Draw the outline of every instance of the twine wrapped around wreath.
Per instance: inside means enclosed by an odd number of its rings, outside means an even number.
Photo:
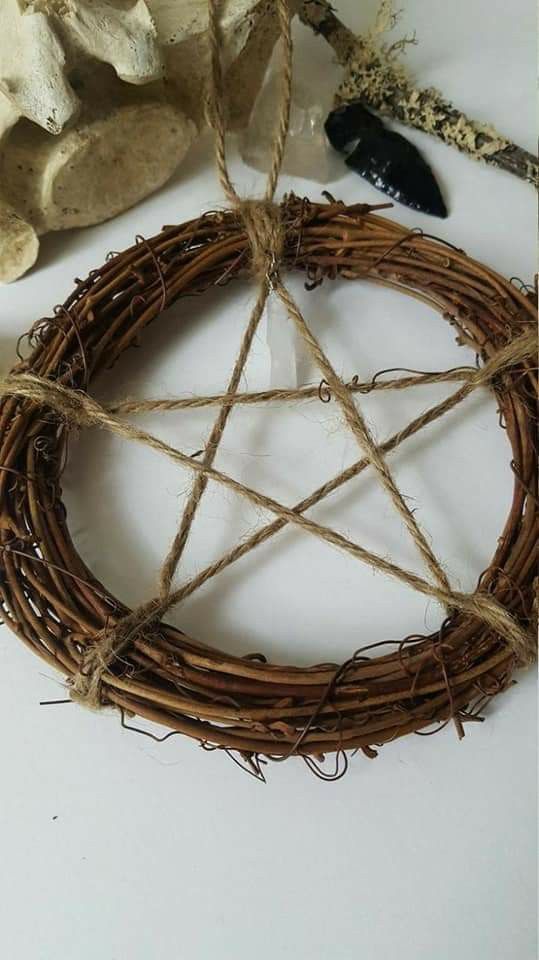
[[[107,705],[153,720],[212,747],[241,752],[256,776],[263,776],[259,758],[301,755],[312,768],[315,756],[337,753],[336,777],[347,764],[345,750],[361,748],[371,756],[372,746],[453,718],[459,734],[484,701],[507,686],[515,666],[531,661],[535,649],[533,624],[537,536],[535,424],[536,359],[535,298],[448,245],[377,216],[368,205],[317,204],[291,196],[276,207],[274,197],[288,127],[292,55],[288,9],[285,0],[277,2],[285,52],[284,93],[266,195],[261,201],[241,200],[230,181],[226,165],[216,0],[209,0],[213,95],[210,103],[219,173],[231,210],[210,213],[115,255],[79,285],[53,318],[39,322],[29,335],[35,349],[0,385],[0,596],[6,621],[24,641],[69,678],[71,698],[95,708]],[[391,652],[367,660],[364,647],[344,663],[297,668],[268,664],[262,657],[238,658],[197,642],[162,621],[170,608],[290,523],[445,604],[448,617],[436,635],[407,637]],[[156,449],[192,470],[195,479],[176,535],[160,571],[158,596],[130,612],[95,579],[76,552],[67,527],[60,486],[69,429],[96,425]],[[268,296],[280,297],[316,361],[330,397],[337,402],[362,454],[361,459],[294,507],[287,507],[216,470],[212,463],[234,404],[317,399],[317,389],[238,393],[242,372]],[[513,503],[495,555],[473,595],[454,591],[428,540],[394,482],[386,456],[402,442],[455,407],[481,384],[494,388],[512,448],[515,479]],[[281,278],[286,269],[304,270],[313,288],[326,278],[368,279],[422,299],[450,320],[483,361],[481,367],[346,385],[334,370]],[[104,409],[87,392],[92,379],[138,340],[144,328],[176,300],[231,281],[249,268],[260,289],[225,395],[217,397],[123,402]],[[375,470],[421,555],[429,578],[418,576],[305,516],[308,509],[368,467]],[[195,513],[210,479],[274,513],[275,519],[179,588],[173,584]],[[450,380],[461,381],[456,391],[381,445],[376,445],[353,394]],[[201,461],[169,446],[124,420],[125,415],[151,409],[178,409],[214,404],[219,410]]]

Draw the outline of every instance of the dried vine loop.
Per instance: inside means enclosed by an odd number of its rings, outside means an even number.
[[[77,286],[60,311],[29,334],[35,348],[0,386],[0,592],[5,621],[41,657],[64,672],[83,699],[111,704],[212,745],[253,757],[317,756],[328,752],[370,747],[454,718],[458,729],[475,715],[477,704],[506,687],[517,664],[533,657],[532,625],[537,538],[534,297],[458,251],[376,215],[363,206],[348,207],[332,201],[321,205],[289,196],[281,207],[284,236],[280,270],[302,270],[311,284],[326,278],[376,282],[422,299],[457,326],[461,341],[472,347],[483,361],[481,367],[347,385],[325,377],[333,401],[371,389],[395,388],[433,380],[461,380],[455,392],[376,449],[383,460],[399,444],[465,399],[478,385],[492,383],[512,450],[515,479],[513,501],[495,554],[474,595],[453,594],[436,579],[414,578],[411,587],[446,600],[449,611],[441,633],[405,639],[390,652],[368,659],[361,650],[345,664],[296,668],[233,656],[194,641],[159,618],[168,608],[291,522],[377,566],[380,559],[306,517],[309,507],[376,462],[368,443],[361,459],[292,509],[269,500],[276,519],[190,581],[171,590],[172,577],[158,597],[132,613],[87,570],[69,535],[60,484],[70,426],[95,423],[147,444],[149,437],[122,416],[143,409],[169,409],[214,404],[221,412],[237,404],[296,400],[318,401],[318,388],[247,395],[229,390],[220,397],[130,402],[104,409],[86,392],[93,379],[140,339],[145,328],[162,314],[164,282],[167,304],[231,281],[248,270],[249,242],[239,211],[214,212],[163,233],[112,258]],[[208,463],[209,445],[201,462],[152,440],[158,449],[193,468],[195,477],[225,482],[243,496],[268,505],[267,499],[214,470]],[[409,574],[387,561],[387,574],[405,579]],[[492,613],[503,615],[495,628]]]
[[[209,0],[212,59],[210,113],[216,134],[216,154],[221,182],[233,209],[176,226],[111,258],[77,287],[51,320],[40,321],[29,336],[34,352],[0,383],[0,598],[6,622],[40,656],[68,676],[71,698],[97,709],[106,704],[144,717],[210,746],[240,752],[250,773],[263,779],[261,758],[282,759],[298,754],[325,779],[336,779],[347,769],[346,751],[360,748],[372,757],[372,746],[453,718],[460,737],[466,720],[476,719],[479,704],[506,686],[516,665],[529,662],[534,654],[532,617],[537,535],[535,428],[536,351],[535,298],[454,248],[378,216],[365,204],[313,203],[290,195],[278,208],[273,202],[289,121],[292,51],[288,3],[276,0],[284,49],[283,96],[265,198],[257,201],[241,200],[230,180],[226,163],[216,0]],[[358,650],[346,663],[303,668],[269,664],[262,658],[238,658],[197,642],[163,621],[168,609],[290,523],[446,605],[447,619],[434,636],[405,638],[392,652],[370,659]],[[194,480],[179,527],[161,569],[157,595],[132,612],[110,594],[85,566],[70,538],[59,488],[70,428],[96,425],[159,451],[193,470]],[[513,503],[493,559],[473,595],[455,591],[423,530],[395,483],[386,456],[402,442],[456,406],[483,383],[494,388],[512,447],[515,478]],[[312,290],[326,278],[367,279],[417,297],[448,317],[484,363],[479,369],[420,375],[395,382],[346,383],[338,376],[282,279],[285,271],[302,270]],[[105,410],[88,393],[93,379],[139,340],[145,328],[176,300],[228,282],[248,270],[258,279],[259,290],[225,394],[217,397],[118,404]],[[362,458],[291,508],[214,469],[215,455],[234,404],[317,398],[338,402]],[[428,576],[423,578],[306,517],[308,509],[368,467],[373,469],[416,546]],[[238,386],[269,295],[278,296],[321,370],[321,389],[241,394]],[[173,584],[194,517],[210,479],[276,515],[274,520],[180,587]],[[455,392],[381,445],[375,443],[353,393],[453,379],[463,381]],[[122,418],[121,413],[217,404],[217,417],[200,460],[169,446]],[[315,760],[328,751],[337,755],[334,774],[319,771]]]

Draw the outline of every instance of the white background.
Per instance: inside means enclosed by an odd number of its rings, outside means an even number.
[[[223,754],[207,754],[179,736],[161,745],[123,730],[113,712],[97,716],[73,705],[40,708],[39,701],[64,695],[58,679],[19,644],[6,628],[0,628],[2,779],[0,807],[0,926],[5,956],[13,960],[133,960],[242,958],[450,960],[531,960],[535,957],[536,795],[536,686],[533,670],[489,708],[485,724],[468,726],[461,744],[451,727],[431,738],[412,737],[383,748],[375,762],[358,755],[345,778],[333,786],[314,779],[299,760],[269,767],[266,787],[243,775]],[[436,628],[442,614],[436,607],[305,535],[287,532],[204,589],[173,614],[173,621],[198,638],[241,653],[262,649],[272,659],[297,663],[345,657],[362,643]],[[131,604],[149,597],[190,477],[150,453],[91,432],[74,444],[64,487],[71,528],[84,559],[117,595]],[[397,479],[414,504],[457,585],[470,590],[493,551],[512,494],[508,446],[486,391],[391,457]],[[416,28],[420,43],[407,54],[421,84],[438,86],[477,119],[489,120],[528,149],[534,148],[535,12],[532,0],[409,1],[401,29]],[[0,291],[0,371],[10,368],[17,337],[68,293],[72,280],[103,260],[106,252],[222,203],[206,140],[194,149],[172,183],[137,209],[100,227],[44,239],[39,265],[21,281]],[[474,359],[455,345],[451,328],[422,306],[368,286],[336,284],[306,295],[299,280],[291,284],[342,375],[367,377],[387,365],[437,370]],[[395,219],[437,233],[509,276],[530,280],[534,270],[535,201],[531,187],[458,154],[420,134],[410,133],[439,176],[452,215],[440,222],[396,206]],[[253,295],[247,285],[178,305],[98,387],[101,396],[160,395],[220,390],[224,387]],[[312,403],[299,408],[234,413],[217,464],[245,481],[292,503],[357,456],[334,405]],[[419,571],[415,554],[374,480],[366,475],[312,515]],[[187,576],[266,518],[212,487],[205,496],[180,576]],[[423,388],[361,401],[380,440],[447,390]],[[203,446],[212,412],[138,418],[189,453]],[[320,94],[337,74],[326,45],[299,30],[298,69]],[[334,159],[333,194],[349,202],[382,197]],[[269,386],[268,350],[262,329],[247,374],[245,388]],[[338,8],[350,25],[364,26],[376,4],[342,0]],[[260,177],[238,163],[234,171],[245,192],[259,188]],[[317,198],[321,186],[283,177],[282,186]],[[303,374],[316,383],[312,367]]]

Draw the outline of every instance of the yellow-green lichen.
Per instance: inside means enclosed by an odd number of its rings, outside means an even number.
[[[499,133],[492,125],[475,122],[459,111],[434,88],[417,88],[410,73],[398,59],[408,45],[415,42],[415,37],[405,37],[391,44],[382,41],[381,37],[389,30],[393,29],[398,19],[391,0],[382,0],[374,27],[363,37],[358,38],[352,57],[348,61],[336,98],[339,103],[359,98],[384,114],[392,116],[406,124],[420,129],[480,159],[487,159],[510,146],[510,141]]]

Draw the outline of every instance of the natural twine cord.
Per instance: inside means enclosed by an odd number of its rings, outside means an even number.
[[[331,394],[324,381],[317,385],[286,389],[277,388],[261,391],[245,391],[232,396],[228,393],[203,396],[195,395],[178,398],[172,397],[141,400],[129,399],[105,405],[109,412],[126,416],[139,413],[156,412],[169,412],[188,409],[201,409],[213,406],[258,405],[262,403],[286,403],[300,400],[319,399],[323,402],[330,402]],[[357,377],[346,384],[351,393],[368,394],[372,392],[406,389],[413,386],[472,381],[477,371],[472,367],[459,367],[452,370],[425,373],[417,372],[413,376],[393,378],[384,380],[380,379],[360,382]]]
[[[443,568],[396,485],[385,457],[403,441],[451,410],[480,385],[499,384],[517,368],[536,364],[536,337],[530,326],[491,353],[481,369],[448,371],[368,384],[342,382],[281,279],[280,264],[289,260],[287,240],[291,215],[299,249],[303,230],[321,238],[320,256],[315,245],[308,257],[324,271],[333,240],[324,227],[325,218],[339,215],[339,204],[318,215],[318,227],[308,228],[310,213],[293,198],[279,208],[273,200],[285,145],[290,105],[292,51],[288,5],[282,0],[276,4],[284,47],[283,95],[266,195],[262,200],[242,200],[230,180],[226,161],[223,89],[219,51],[220,42],[216,0],[209,0],[209,32],[212,61],[209,112],[216,133],[216,155],[220,179],[235,216],[248,241],[251,271],[260,287],[225,394],[216,397],[122,402],[103,408],[85,392],[48,377],[46,367],[38,375],[20,372],[0,379],[0,397],[25,399],[60,416],[61,421],[81,427],[100,426],[123,438],[142,443],[194,471],[194,481],[183,516],[160,573],[158,596],[126,615],[116,616],[82,646],[78,670],[71,670],[71,698],[94,708],[123,701],[114,690],[129,689],[143,695],[140,684],[116,676],[110,669],[129,654],[130,659],[156,657],[157,649],[148,644],[149,635],[166,612],[217,574],[291,523],[445,605],[448,611],[468,615],[506,641],[519,663],[529,662],[534,652],[534,636],[498,599],[482,589],[470,595],[452,589]],[[230,414],[237,404],[309,398],[321,393],[317,388],[244,394],[237,392],[255,334],[269,295],[277,295],[305,341],[364,456],[291,509],[215,469],[215,457]],[[309,509],[372,464],[410,534],[434,582],[425,579],[303,515]],[[277,517],[190,580],[174,589],[174,578],[198,508],[209,480],[218,482]],[[352,395],[363,391],[460,380],[466,381],[449,398],[436,405],[381,445],[376,444]],[[218,404],[219,410],[200,462],[121,419],[119,415],[154,409],[169,410]],[[285,754],[315,750],[317,733],[310,728],[332,707],[328,695],[336,696],[335,685],[349,683],[350,665],[358,669],[354,657],[348,665],[330,673],[330,686],[313,709],[300,708],[310,716],[299,737],[292,736]],[[369,270],[377,274],[390,259],[407,270],[409,250],[423,242],[417,233],[404,233],[388,246],[374,245]],[[343,275],[354,275],[353,228],[345,226],[342,238],[335,241]],[[147,241],[145,259],[156,267],[162,310],[169,293],[159,258]],[[435,658],[441,664],[451,715],[458,715],[461,694],[454,695],[448,676],[441,647]],[[80,360],[87,375],[84,344],[68,305],[61,308],[80,347]],[[3,557],[7,572],[14,557],[25,558],[24,550],[3,541]],[[475,279],[469,278],[475,297],[488,290],[479,264]],[[84,584],[80,577],[47,560],[51,578],[67,574]],[[213,727],[212,741],[230,744],[240,743],[237,734],[229,733],[225,742]],[[259,674],[234,662],[239,675],[256,678]],[[296,684],[310,682],[308,670],[304,682],[293,669],[289,674]],[[196,654],[183,652],[190,669],[197,664]],[[440,275],[449,268],[450,259],[435,264]],[[1,471],[12,470],[9,459],[0,468],[0,489],[5,476]],[[188,239],[206,230],[203,218]],[[211,657],[204,669],[220,670],[217,661]],[[346,739],[346,731],[340,728],[335,749]],[[211,704],[204,704],[201,715],[212,716]],[[160,717],[147,707],[143,713],[152,720]],[[358,216],[368,215],[368,207],[358,205]],[[217,683],[217,677],[205,673],[205,682]],[[488,279],[504,298],[504,287]],[[178,728],[189,733],[189,723],[184,720]],[[378,281],[395,286],[391,275]],[[324,732],[324,743],[332,742],[332,733]],[[458,250],[451,258],[465,263]],[[24,602],[20,593],[14,610]],[[130,310],[134,308],[138,295],[133,295]],[[444,303],[439,292],[433,302]],[[249,706],[249,714],[254,717],[257,709]],[[195,708],[185,703],[187,714]],[[293,716],[294,706],[284,711]],[[219,716],[227,715],[221,704]]]

